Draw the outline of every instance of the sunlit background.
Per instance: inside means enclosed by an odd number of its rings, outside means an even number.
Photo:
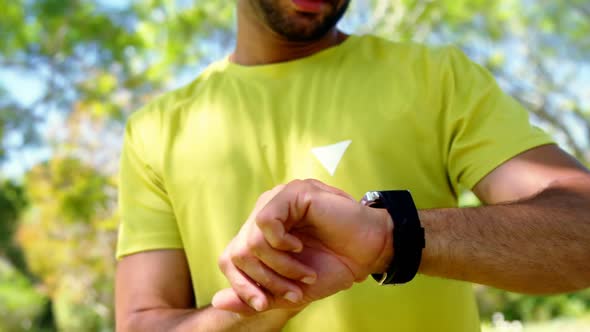
[[[0,213],[0,331],[114,331],[113,300],[114,252],[118,219],[116,209],[116,173],[123,126],[129,114],[158,94],[190,82],[209,63],[231,51],[234,35],[234,0],[0,0]],[[504,89],[528,108],[535,123],[550,132],[562,146],[587,165],[590,160],[590,2],[586,0],[424,0],[352,0],[352,6],[341,26],[347,32],[359,34],[372,33],[394,40],[458,45],[473,59],[492,71]],[[485,331],[590,331],[590,291],[550,297],[530,297],[475,285]],[[462,201],[472,205],[473,198],[465,194]]]

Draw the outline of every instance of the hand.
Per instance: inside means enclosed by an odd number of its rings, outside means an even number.
[[[250,217],[219,259],[220,266],[233,288],[219,291],[213,299],[213,305],[218,308],[243,313],[255,312],[251,308],[262,311],[278,308],[302,308],[314,301],[351,287],[353,283],[364,280],[370,273],[382,272],[392,256],[391,230],[393,225],[386,211],[364,207],[344,192],[315,180],[292,181],[287,186],[280,186],[262,195]]]

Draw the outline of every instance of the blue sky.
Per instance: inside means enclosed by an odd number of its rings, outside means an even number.
[[[0,68],[0,81],[2,86],[6,87],[11,94],[24,105],[30,105],[41,96],[44,88],[44,84],[29,73],[23,73],[5,70]],[[33,165],[41,160],[47,159],[50,155],[50,150],[47,148],[41,148],[39,149],[28,149],[28,151],[8,151],[9,162],[2,167],[0,174],[6,177],[12,178],[19,177],[25,169]],[[13,140],[17,140],[19,137],[5,137],[8,141]]]

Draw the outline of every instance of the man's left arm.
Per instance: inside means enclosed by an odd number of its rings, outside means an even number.
[[[477,196],[488,205],[479,207],[426,210],[419,211],[426,235],[426,245],[420,270],[423,274],[484,284],[508,290],[525,293],[545,294],[574,291],[590,286],[590,200],[590,172],[574,159],[554,145],[545,145],[525,152],[507,161],[483,178],[473,189]]]

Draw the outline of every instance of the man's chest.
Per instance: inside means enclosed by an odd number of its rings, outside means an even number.
[[[166,180],[176,213],[182,214],[187,207],[197,205],[201,206],[200,210],[206,210],[212,205],[211,198],[232,202],[245,202],[244,206],[252,207],[256,197],[275,186],[296,179],[314,178],[344,190],[354,196],[360,196],[368,189],[417,187],[411,183],[423,176],[421,168],[425,162],[439,168],[443,165],[438,157],[436,142],[424,140],[426,128],[409,109],[391,110],[390,114],[380,109],[381,101],[361,106],[341,103],[314,106],[299,102],[296,108],[283,107],[275,102],[259,102],[256,111],[235,104],[230,107],[200,109],[185,120],[185,129],[180,131],[171,144],[165,164]],[[373,105],[379,111],[370,111]]]

